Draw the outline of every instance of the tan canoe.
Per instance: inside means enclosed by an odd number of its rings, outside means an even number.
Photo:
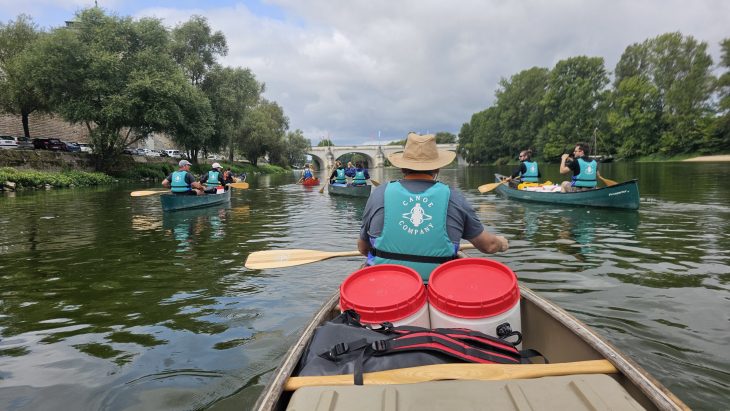
[[[521,312],[523,347],[536,349],[550,359],[550,364],[503,365],[491,364],[444,364],[363,374],[365,386],[353,387],[353,376],[293,377],[292,373],[317,325],[337,316],[338,293],[331,297],[303,330],[300,338],[288,351],[255,405],[254,410],[315,409],[339,410],[400,409],[619,409],[684,410],[689,408],[637,364],[573,316],[521,285]]]

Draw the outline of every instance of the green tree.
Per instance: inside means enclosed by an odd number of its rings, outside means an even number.
[[[255,107],[251,111],[244,121],[243,133],[239,137],[237,141],[239,149],[253,165],[257,165],[259,158],[268,154],[270,163],[275,164],[281,164],[284,160],[284,147],[285,143],[284,138],[285,133],[288,128],[288,119],[284,114],[283,110],[277,103],[269,101],[265,99],[261,99],[260,103]]]
[[[451,144],[456,143],[456,135],[453,134],[448,132],[439,132],[435,134],[436,143],[439,144]]]
[[[697,151],[708,132],[712,112],[710,99],[716,80],[711,72],[712,60],[707,51],[707,44],[696,40],[691,36],[684,36],[678,32],[664,34],[628,47],[617,64],[615,84],[616,86],[629,77],[644,76],[655,87],[659,95],[662,112],[658,150],[668,154]]]
[[[319,141],[317,145],[318,147],[327,146],[334,146],[334,143],[329,139],[323,139]]]
[[[29,115],[35,111],[48,112],[47,100],[44,94],[37,87],[32,75],[31,59],[30,55],[40,36],[44,34],[35,25],[30,16],[20,14],[15,21],[11,21],[7,24],[0,23],[0,112],[21,116],[22,125],[25,137],[30,137],[29,120]]]
[[[625,158],[630,158],[658,151],[658,139],[661,127],[661,101],[658,90],[644,75],[636,75],[625,79],[619,83],[617,89],[610,95],[610,108],[608,112],[607,119],[618,155]]]
[[[89,8],[78,13],[72,26],[54,30],[51,35],[39,40],[39,46],[33,56],[34,74],[38,87],[46,91],[53,110],[69,122],[84,124],[89,130],[99,169],[110,166],[109,162],[126,146],[146,138],[153,132],[175,132],[180,130],[179,123],[185,121],[191,105],[183,104],[198,91],[188,81],[169,53],[169,33],[158,19],[142,19],[138,21],[107,15],[99,8]],[[193,105],[204,111],[198,103]]]
[[[247,115],[258,102],[265,88],[264,84],[258,82],[250,69],[246,68],[226,68],[216,65],[208,74],[202,86],[209,98],[215,114],[215,129],[213,140],[209,146],[215,151],[224,146],[229,147],[229,161],[233,162],[236,137],[244,134],[244,120]]]
[[[718,115],[715,120],[708,138],[707,147],[715,152],[720,151],[730,151],[730,38],[726,38],[721,43],[722,56],[721,57],[720,66],[726,70],[718,79],[718,96],[719,100],[718,107]]]
[[[473,114],[470,122],[463,125],[460,131],[457,152],[468,162],[472,164],[488,163],[496,161],[500,156],[500,152],[502,151],[501,132],[498,119],[499,115],[499,111],[496,106],[492,106],[481,112]]]
[[[574,144],[578,141],[590,140],[594,130],[605,122],[602,116],[607,95],[606,87],[609,82],[602,57],[579,56],[560,61],[551,71],[547,90],[542,100],[545,111],[546,123],[538,139],[538,148],[541,152],[543,158],[551,158],[559,156],[564,150],[566,146]]]
[[[182,66],[185,73],[193,85],[200,85],[209,71],[216,65],[216,56],[225,56],[228,51],[227,44],[224,34],[220,31],[213,32],[205,17],[195,15],[188,21],[179,25],[172,30],[173,43],[171,49],[172,54],[177,63]]]
[[[513,76],[508,80],[504,79],[500,80],[500,88],[496,93],[496,105],[499,111],[499,126],[502,131],[501,136],[503,150],[500,150],[501,155],[510,156],[518,151],[535,146],[535,142],[545,122],[544,108],[541,102],[547,91],[550,72],[547,68],[534,67],[523,71]]]
[[[311,150],[311,141],[304,137],[302,130],[297,129],[293,131],[287,132],[286,136],[285,153],[286,166],[298,166],[303,164],[306,160],[307,152]]]

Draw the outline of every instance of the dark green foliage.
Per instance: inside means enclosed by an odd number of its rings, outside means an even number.
[[[13,168],[0,168],[0,181],[8,181],[16,183],[18,188],[30,188],[48,185],[55,187],[86,186],[109,184],[114,182],[114,178],[102,173],[92,173],[77,171],[51,172],[31,171],[20,171]]]

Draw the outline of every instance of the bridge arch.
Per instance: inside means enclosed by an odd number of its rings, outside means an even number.
[[[334,165],[334,161],[341,156],[348,153],[356,153],[361,154],[367,157],[370,168],[383,167],[388,155],[396,152],[403,151],[404,146],[398,145],[356,145],[352,146],[324,146],[312,147],[308,154],[320,161],[325,161],[322,168],[329,169]],[[456,152],[457,144],[439,144],[437,148]],[[457,153],[457,160],[459,165],[467,165],[466,161]]]

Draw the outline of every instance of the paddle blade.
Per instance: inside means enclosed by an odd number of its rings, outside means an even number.
[[[300,249],[285,249],[281,250],[271,250],[254,252],[249,255],[245,263],[245,267],[251,269],[257,269],[280,268],[295,266],[316,262],[335,257],[350,256],[358,256],[362,255],[358,251],[338,252],[327,252],[314,250]]]
[[[377,186],[376,187],[380,185],[380,182],[376,181],[378,180],[370,179],[371,182],[373,186]]]
[[[598,176],[608,187],[613,186],[618,184],[617,182],[603,177],[599,174],[597,174]]]
[[[228,186],[232,188],[241,189],[247,189],[249,188],[249,184],[245,182],[240,182],[238,183],[229,183]]]
[[[491,183],[483,185],[478,187],[478,189],[481,193],[485,193],[493,190],[500,185],[505,183],[509,181],[506,180],[498,183]]]
[[[169,190],[160,190],[156,191],[150,190],[143,190],[141,191],[134,191],[130,193],[130,196],[135,197],[146,196],[159,194],[167,192],[169,192]]]

